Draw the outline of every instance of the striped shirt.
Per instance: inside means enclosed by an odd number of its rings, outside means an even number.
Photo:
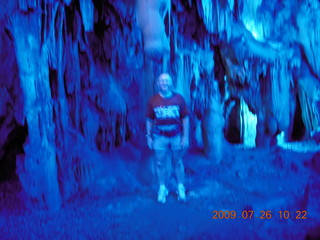
[[[180,133],[182,130],[182,119],[188,115],[188,111],[185,100],[180,94],[174,92],[170,98],[164,98],[159,95],[161,94],[156,94],[150,99],[148,104],[147,109],[146,117],[153,120],[154,126],[153,132],[157,134],[158,133],[173,131]]]

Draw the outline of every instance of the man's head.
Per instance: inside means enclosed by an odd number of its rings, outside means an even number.
[[[172,84],[172,79],[170,75],[167,73],[163,73],[159,75],[157,82],[159,89],[160,93],[164,93],[165,94],[171,92],[173,83]]]

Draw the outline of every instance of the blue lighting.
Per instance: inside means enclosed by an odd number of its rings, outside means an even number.
[[[0,239],[320,239],[320,80],[320,36],[319,18],[320,6],[318,1],[232,0],[59,0],[21,0],[0,2]]]

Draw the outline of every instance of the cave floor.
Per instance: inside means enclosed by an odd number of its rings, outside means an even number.
[[[1,194],[0,239],[320,239],[320,174],[313,167],[311,159],[314,154],[310,152],[302,153],[276,148],[272,149],[243,149],[230,146],[222,162],[217,164],[196,152],[188,153],[185,157],[186,185],[187,189],[187,203],[177,202],[177,197],[174,189],[175,181],[172,177],[168,186],[171,191],[165,204],[156,203],[156,184],[150,180],[152,176],[148,163],[139,161],[117,160],[117,170],[127,174],[117,174],[116,179],[122,176],[120,186],[117,180],[114,186],[100,194],[90,194],[90,189],[66,203],[59,212],[29,211],[23,209],[20,199],[17,194],[20,188],[18,181],[5,182],[0,185]],[[128,191],[116,191],[115,188],[127,186]],[[237,215],[226,219],[228,211]],[[126,172],[122,166],[129,166]],[[130,181],[135,187],[130,189]],[[285,215],[285,210],[292,215]],[[128,177],[128,171],[133,174]]]

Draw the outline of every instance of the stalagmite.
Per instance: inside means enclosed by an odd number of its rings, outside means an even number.
[[[277,131],[285,131],[286,134],[289,127],[290,119],[290,85],[291,77],[286,70],[287,66],[282,64],[282,62],[287,63],[287,61],[282,61],[282,59],[278,59],[275,63],[271,71],[271,97],[272,103],[271,110],[276,119],[277,123]],[[278,100],[281,99],[281,101]]]
[[[52,112],[51,94],[49,83],[49,75],[48,68],[43,68],[48,62],[46,53],[41,51],[40,47],[40,27],[37,20],[39,17],[37,13],[32,13],[25,15],[17,14],[12,17],[12,31],[15,41],[15,47],[17,60],[19,67],[19,74],[24,97],[24,112],[29,131],[28,139],[24,146],[25,156],[21,156],[17,161],[17,172],[27,197],[26,200],[27,204],[32,205],[37,208],[43,208],[52,210],[59,209],[61,204],[61,200],[57,178],[57,169],[55,151],[56,153],[55,145],[54,126]],[[31,24],[34,27],[32,31],[26,31]]]
[[[224,122],[220,95],[217,82],[214,82],[213,86],[213,92],[211,97],[209,101],[208,109],[206,110],[202,124],[204,151],[205,155],[215,163],[218,164],[222,161],[224,144],[223,130]]]
[[[247,104],[246,103],[243,98],[241,98],[240,103],[240,124],[241,128],[240,133],[242,141],[244,146],[250,148],[254,148],[256,145],[256,134],[257,116],[250,111]]]

